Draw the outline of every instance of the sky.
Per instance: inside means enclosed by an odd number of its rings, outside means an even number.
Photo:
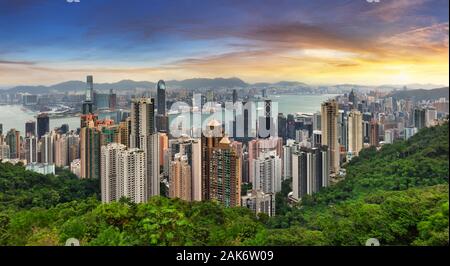
[[[72,0],[0,0],[0,86],[31,85],[48,85],[70,80],[84,80],[86,75],[93,74],[96,82],[113,82],[125,79],[154,81],[203,77],[238,77],[247,82],[299,81],[311,84],[341,84],[348,83],[366,85],[428,83],[449,86],[449,27],[448,0],[337,0],[161,0],[81,0],[77,3]]]

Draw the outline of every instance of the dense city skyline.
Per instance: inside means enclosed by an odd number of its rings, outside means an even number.
[[[98,82],[110,82],[124,79],[145,80],[227,77],[237,76],[248,82],[271,82],[283,80],[292,80],[315,84],[356,83],[370,85],[419,83],[448,84],[448,1],[403,0],[371,2],[363,0],[349,1],[281,1],[275,6],[267,3],[249,1],[241,2],[229,1],[195,4],[188,1],[181,1],[176,5],[169,5],[161,1],[82,1],[78,4],[62,1],[0,1],[0,39],[0,86],[29,85],[47,85],[84,76],[89,73],[95,75]],[[23,72],[27,72],[27,78],[23,80]]]

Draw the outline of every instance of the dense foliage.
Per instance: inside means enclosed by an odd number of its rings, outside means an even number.
[[[287,203],[287,195],[290,190],[290,180],[283,181],[282,192],[276,196],[277,216],[270,218],[265,215],[256,216],[244,208],[224,208],[216,202],[201,202],[189,203],[176,199],[154,197],[146,204],[136,204],[124,199],[116,203],[102,204],[98,201],[98,185],[93,181],[76,179],[66,172],[61,172],[58,176],[37,174],[9,164],[0,164],[0,245],[63,245],[68,238],[75,237],[84,245],[364,245],[367,239],[375,237],[384,245],[449,245],[448,148],[448,124],[422,130],[408,141],[399,141],[391,145],[386,145],[380,150],[366,149],[346,166],[347,176],[343,181],[306,198],[299,204],[292,206]]]
[[[50,207],[63,202],[68,202],[73,200],[86,198],[90,196],[100,196],[100,191],[99,180],[91,179],[80,179],[67,170],[57,169],[57,175],[44,175],[25,170],[25,168],[20,166],[16,166],[9,163],[0,163],[0,210],[7,208],[12,208],[19,209],[35,207]]]

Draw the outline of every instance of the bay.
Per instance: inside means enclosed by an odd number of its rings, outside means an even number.
[[[37,113],[26,109],[19,105],[0,105],[0,122],[3,126],[3,134],[5,135],[7,131],[13,128],[20,131],[21,135],[24,136],[25,126],[26,121],[36,121]],[[80,125],[80,119],[77,115],[72,117],[50,117],[50,129],[57,127],[59,127],[63,124],[69,124],[69,130],[76,130]]]

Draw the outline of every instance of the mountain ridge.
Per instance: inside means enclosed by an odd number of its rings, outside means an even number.
[[[187,89],[204,88],[250,88],[248,87],[261,88],[290,87],[316,87],[309,84],[297,81],[260,82],[254,83],[248,83],[237,77],[231,77],[227,78],[219,77],[217,78],[195,78],[180,80],[170,80],[166,81],[166,85],[170,88],[183,88]],[[58,92],[81,91],[85,89],[86,85],[84,81],[75,80],[71,80],[47,86],[41,85],[32,86],[30,85],[21,85],[6,89],[0,90],[0,92],[19,93],[33,93],[38,94]],[[145,81],[136,81],[129,79],[125,79],[117,82],[107,83],[94,83],[94,88],[98,90],[121,90],[141,88],[146,89],[155,89],[157,82]],[[402,87],[399,85],[391,85],[369,86],[354,84],[334,84],[336,85],[318,86],[319,87],[331,87],[340,89],[345,88],[358,88],[362,89],[375,88],[386,90],[396,90]],[[420,88],[421,84],[411,84],[412,87],[405,86],[410,90]],[[423,84],[423,88],[427,90],[431,89],[432,84]],[[436,85],[435,88],[442,87]]]

